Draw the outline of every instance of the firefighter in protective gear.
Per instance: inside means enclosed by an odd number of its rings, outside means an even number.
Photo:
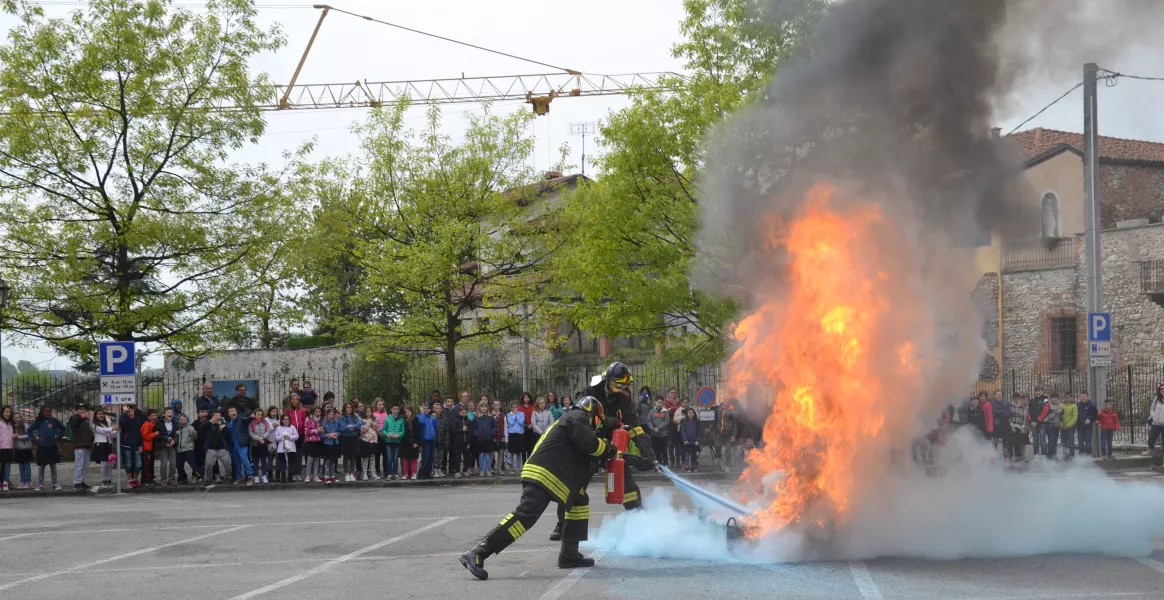
[[[641,471],[647,471],[658,468],[649,438],[639,420],[631,394],[633,379],[629,367],[619,361],[610,365],[601,378],[595,378],[591,385],[584,390],[583,395],[595,397],[602,403],[606,417],[605,435],[609,436],[613,429],[621,427],[628,431],[629,442],[627,452],[622,455],[628,466],[636,468]],[[624,500],[623,505],[626,510],[642,508],[639,488],[631,476],[631,469],[624,470]]]
[[[617,449],[596,434],[597,426],[604,421],[602,406],[595,398],[583,398],[543,433],[521,472],[522,494],[517,507],[509,514],[472,549],[462,554],[459,560],[475,578],[484,580],[489,577],[484,565],[485,559],[504,550],[534,525],[552,501],[558,504],[558,517],[564,524],[558,564],[560,568],[591,567],[595,562],[578,551],[579,542],[587,539],[590,508],[586,488],[593,471],[591,466],[594,461],[612,458],[618,455]]]

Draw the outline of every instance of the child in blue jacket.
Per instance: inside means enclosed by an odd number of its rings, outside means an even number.
[[[50,466],[53,489],[57,491],[62,489],[58,482],[57,473],[57,465],[60,461],[60,454],[56,443],[64,438],[66,430],[64,424],[53,416],[50,407],[45,406],[41,408],[39,415],[28,428],[28,433],[31,440],[36,447],[36,458],[39,471],[37,490],[43,490],[44,486],[45,467]]]

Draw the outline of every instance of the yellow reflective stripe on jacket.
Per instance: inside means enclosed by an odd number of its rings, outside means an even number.
[[[590,456],[600,457],[605,453],[607,446],[606,442],[601,438],[597,438],[598,444],[596,451],[592,452]]]
[[[589,505],[572,508],[565,513],[564,519],[577,521],[582,520],[589,520],[590,510]]]
[[[557,497],[560,501],[565,502],[569,496],[567,487],[555,476],[547,470],[539,466],[526,463],[523,468],[521,475],[522,479],[527,478],[538,482],[544,485],[548,491]]]
[[[635,501],[639,499],[639,492],[635,491],[633,492],[629,492],[624,494],[624,503]]]
[[[503,525],[510,519],[514,517],[514,513],[510,513],[504,517],[500,522],[501,523],[498,524]]]
[[[515,521],[513,525],[507,529],[515,541],[519,539],[526,531],[523,525],[519,522]]]

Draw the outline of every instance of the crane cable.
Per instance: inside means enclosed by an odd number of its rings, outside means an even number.
[[[487,52],[554,69],[563,71],[572,75],[581,75],[580,71],[566,68],[535,60],[492,49],[466,42],[419,30],[405,26],[385,21],[372,17],[355,13],[328,5],[315,5],[315,8],[327,9],[359,18],[418,34]]]

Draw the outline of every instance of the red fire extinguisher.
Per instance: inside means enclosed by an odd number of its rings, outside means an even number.
[[[625,461],[621,456],[617,456],[608,460],[606,464],[607,477],[606,482],[606,504],[622,504],[624,500],[624,479]],[[620,428],[612,432],[611,442],[621,453],[627,450],[629,438],[626,430]]]

